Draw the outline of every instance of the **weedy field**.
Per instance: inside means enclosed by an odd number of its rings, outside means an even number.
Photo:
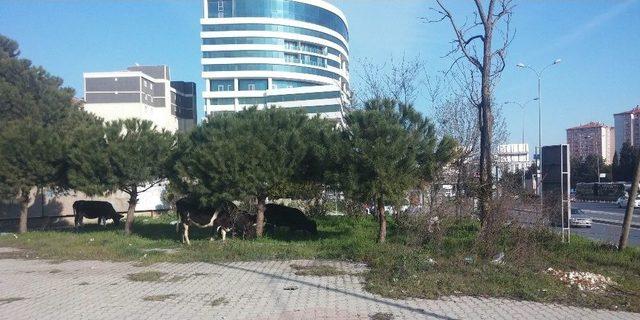
[[[441,237],[417,243],[391,220],[390,237],[385,245],[376,243],[377,224],[372,218],[330,217],[316,217],[319,233],[314,236],[281,232],[256,240],[231,239],[224,243],[220,241],[209,241],[210,231],[191,229],[192,247],[182,245],[171,222],[175,216],[167,215],[158,218],[140,218],[134,226],[135,234],[129,237],[124,236],[121,229],[112,227],[86,226],[83,230],[36,231],[15,237],[0,237],[0,246],[24,249],[20,254],[11,253],[0,258],[48,259],[53,261],[70,260],[94,260],[127,261],[143,264],[153,264],[159,262],[215,262],[271,260],[318,259],[346,260],[366,263],[370,269],[364,276],[367,290],[392,298],[434,298],[451,295],[465,295],[508,298],[541,302],[551,302],[585,307],[640,312],[640,249],[632,248],[619,252],[609,246],[593,242],[577,236],[572,238],[571,244],[563,244],[555,233],[541,229],[506,228],[500,231],[496,249],[505,256],[494,262],[495,257],[485,257],[479,225],[475,220],[444,220],[441,225]],[[562,279],[558,274],[571,271],[587,272],[609,278],[610,282],[602,288],[592,289],[588,286],[589,278],[582,279],[571,274]],[[310,270],[298,270],[313,276],[326,271]]]

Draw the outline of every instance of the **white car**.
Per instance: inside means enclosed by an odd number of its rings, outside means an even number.
[[[584,228],[591,228],[592,226],[592,219],[584,216],[584,211],[580,209],[572,209],[571,212],[570,226],[572,227],[579,228],[583,227]]]
[[[624,196],[617,199],[619,200],[615,201],[619,208],[626,208],[628,203],[628,197],[626,196]],[[634,207],[636,208],[640,207],[640,197],[637,197],[635,201],[635,203]]]

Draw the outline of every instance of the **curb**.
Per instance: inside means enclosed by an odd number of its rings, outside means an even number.
[[[623,223],[619,221],[614,220],[610,220],[597,218],[592,218],[592,221],[595,222],[605,224],[618,226],[622,226]],[[636,223],[632,223],[631,225],[631,229],[632,228],[640,229],[640,224]]]

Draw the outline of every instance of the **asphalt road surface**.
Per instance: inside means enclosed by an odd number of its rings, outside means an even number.
[[[621,230],[621,226],[624,218],[625,208],[619,208],[615,203],[600,203],[574,202],[571,207],[581,209],[585,212],[585,216],[594,219],[592,228],[572,228],[573,233],[582,235],[593,239],[617,244],[619,240]],[[633,225],[630,232],[629,241],[629,245],[640,246],[640,209],[636,207],[632,222]]]

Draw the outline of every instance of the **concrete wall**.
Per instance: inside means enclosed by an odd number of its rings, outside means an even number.
[[[67,194],[58,194],[46,189],[43,195],[35,189],[31,192],[31,202],[28,209],[29,225],[43,225],[52,224],[64,226],[69,226],[73,225],[73,202],[80,200],[90,200],[107,201],[111,203],[118,212],[125,213],[128,209],[129,196],[125,193],[119,192],[103,197],[89,197],[82,193],[78,192],[71,192]],[[162,201],[162,195],[167,184],[163,184],[154,187],[147,191],[139,195],[139,201],[136,207],[136,212],[143,213],[165,211],[170,209],[170,205]],[[15,227],[20,211],[20,203],[16,200],[10,201],[0,201],[0,230]]]

